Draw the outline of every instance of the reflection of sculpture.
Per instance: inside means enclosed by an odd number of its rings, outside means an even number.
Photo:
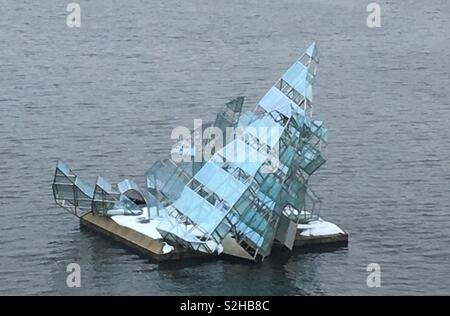
[[[327,142],[327,132],[321,121],[312,120],[312,84],[315,77],[318,63],[317,49],[314,42],[300,58],[284,74],[259,102],[254,112],[242,112],[243,97],[230,101],[212,125],[219,128],[224,132],[226,128],[238,128],[242,131],[215,151],[211,159],[200,162],[175,162],[169,159],[156,162],[147,173],[147,190],[141,190],[133,181],[125,180],[114,187],[99,176],[94,188],[87,186],[60,161],[57,166],[53,187],[55,202],[78,216],[91,211],[97,216],[146,215],[149,227],[153,227],[158,236],[170,244],[208,253],[224,253],[257,261],[269,255],[275,241],[292,249],[299,224],[317,219],[320,200],[308,186],[308,179],[325,161],[321,151],[322,145]],[[269,135],[261,133],[262,130],[269,131]]]

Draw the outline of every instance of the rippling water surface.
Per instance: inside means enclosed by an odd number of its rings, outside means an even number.
[[[446,1],[379,1],[382,11],[382,28],[370,29],[366,26],[366,2],[353,0],[199,1],[81,1],[82,28],[68,28],[65,23],[67,1],[25,1],[3,2],[0,17],[0,294],[274,294],[441,294],[450,292],[449,162],[450,80],[450,3]],[[327,163],[313,178],[314,188],[323,199],[322,216],[342,226],[350,235],[349,246],[333,252],[278,254],[258,265],[221,260],[209,262],[158,264],[152,263],[94,234],[80,230],[78,222],[54,204],[50,187],[56,160],[62,159],[91,184],[98,173],[114,183],[128,177],[143,185],[143,174],[155,160],[164,157],[171,147],[170,132],[177,125],[191,126],[193,118],[213,119],[225,102],[236,96],[245,95],[249,110],[313,39],[318,43],[321,59],[315,90],[315,116],[326,121],[330,134]],[[66,265],[75,261],[81,264],[82,288],[73,290],[66,287]],[[380,263],[382,270],[382,287],[377,289],[368,288],[366,266],[372,262]]]

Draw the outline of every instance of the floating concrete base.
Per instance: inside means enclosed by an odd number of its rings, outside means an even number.
[[[205,253],[192,251],[187,249],[175,246],[171,252],[165,253],[162,248],[167,244],[162,240],[154,239],[134,230],[118,224],[110,218],[95,216],[91,213],[87,213],[80,218],[80,225],[92,231],[99,233],[128,247],[138,252],[139,254],[157,261],[164,261],[217,256]],[[337,245],[346,245],[348,241],[348,234],[343,232],[332,234],[316,236],[305,236],[300,228],[294,243],[294,247],[307,249],[312,247]]]
[[[80,225],[93,231],[104,235],[109,238],[113,239],[145,256],[158,261],[177,260],[187,258],[191,258],[208,256],[209,254],[191,251],[187,249],[175,246],[171,252],[167,253],[163,253],[163,248],[166,243],[162,240],[153,239],[132,229],[119,225],[111,219],[107,217],[103,217],[95,216],[91,213],[87,213],[80,218]]]

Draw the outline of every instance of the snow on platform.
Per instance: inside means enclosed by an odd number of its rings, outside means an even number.
[[[320,218],[310,222],[306,224],[298,224],[299,236],[313,237],[322,236],[339,235],[340,234],[345,235],[346,233],[340,228],[336,225]]]
[[[165,254],[169,253],[174,250],[174,247],[166,243],[165,244],[162,250],[163,250],[164,255]]]
[[[164,242],[164,245],[162,251],[165,254],[171,253],[174,249],[173,246],[163,241],[163,239],[157,228],[161,221],[156,217],[148,221],[148,213],[145,207],[142,215],[133,216],[131,215],[119,215],[111,216],[112,220],[119,225],[126,227],[151,238],[155,240],[160,240]],[[322,219],[322,217],[304,224],[297,224],[298,233],[297,237],[303,246],[304,240],[303,238],[319,240],[323,239],[325,243],[327,237],[340,240],[347,235],[342,229],[335,224]],[[216,246],[218,255],[223,251],[221,245],[214,244],[209,246]],[[194,229],[192,232],[201,234]]]
[[[109,217],[118,224],[125,227],[132,229],[155,240],[162,239],[161,235],[156,228],[160,222],[157,218],[152,219],[148,221],[148,213],[144,207],[144,211],[142,215],[133,216],[131,215],[116,215]],[[165,249],[168,250],[168,248]]]

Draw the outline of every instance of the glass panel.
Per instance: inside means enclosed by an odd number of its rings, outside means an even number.
[[[235,204],[236,202],[247,187],[247,186],[240,182],[234,177],[230,174],[224,170],[217,164],[214,162],[209,161],[195,176],[195,179],[199,181],[213,192],[226,201],[231,205]]]
[[[269,113],[275,110],[287,117],[291,117],[293,109],[299,107],[286,96],[276,87],[272,87],[266,94],[259,102],[260,106]]]
[[[212,205],[196,193],[190,189],[185,187],[179,199],[173,204],[175,208],[188,217],[199,226],[208,232],[210,232],[219,224],[225,214]]]

